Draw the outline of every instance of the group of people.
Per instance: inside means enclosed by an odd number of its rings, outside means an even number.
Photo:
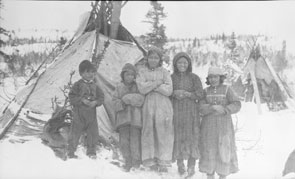
[[[227,175],[238,171],[238,165],[235,142],[235,137],[231,114],[236,113],[241,109],[241,103],[230,86],[223,84],[225,76],[221,68],[210,66],[206,80],[207,88],[203,89],[200,78],[192,72],[192,61],[188,54],[183,52],[177,53],[173,60],[173,75],[162,66],[162,52],[156,48],[152,48],[147,52],[145,65],[137,66],[127,63],[123,68],[121,74],[121,81],[116,87],[113,97],[114,108],[116,113],[116,130],[119,134],[119,143],[121,152],[125,161],[124,169],[129,172],[131,168],[139,168],[141,164],[145,167],[158,172],[167,172],[173,162],[177,162],[179,175],[187,173],[189,177],[195,174],[196,160],[199,160],[199,171],[207,174],[208,179],[213,179],[216,172],[221,179],[225,179]],[[75,83],[69,95],[70,102],[74,107],[74,117],[68,151],[69,158],[76,158],[75,152],[81,132],[86,129],[87,137],[87,155],[95,157],[94,143],[97,133],[96,112],[95,107],[103,103],[104,96],[102,90],[93,82],[95,70],[90,62],[86,60],[80,64],[79,71],[82,79]],[[187,168],[183,161],[187,160]]]

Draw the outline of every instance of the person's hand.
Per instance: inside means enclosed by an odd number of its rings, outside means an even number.
[[[81,101],[83,101],[81,102],[88,106],[90,105],[90,101],[88,99],[84,98],[83,97]]]
[[[225,108],[221,105],[212,105],[212,108],[217,112],[220,114],[225,114],[226,113]]]
[[[174,90],[174,94],[176,98],[176,99],[180,100],[186,97],[184,94],[185,90]]]
[[[122,101],[126,104],[130,104],[131,102],[130,97],[131,96],[127,94],[122,97]]]
[[[159,86],[163,84],[164,82],[164,80],[162,79],[158,80],[156,80],[157,87],[158,86]]]
[[[90,101],[89,104],[90,109],[91,108],[95,108],[97,104],[97,101]]]
[[[187,91],[183,91],[185,92],[183,93],[185,97],[189,97],[188,98],[192,96],[192,93]]]

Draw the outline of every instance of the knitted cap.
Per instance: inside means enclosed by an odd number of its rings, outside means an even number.
[[[211,75],[224,75],[223,69],[219,67],[213,66],[215,67],[210,67],[208,71],[208,76]]]
[[[121,73],[128,71],[135,73],[136,73],[136,69],[135,66],[129,63],[126,63],[122,69],[122,72]]]

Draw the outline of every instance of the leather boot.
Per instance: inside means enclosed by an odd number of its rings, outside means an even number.
[[[182,159],[178,159],[177,161],[178,169],[179,174],[182,175],[185,173],[185,166]]]
[[[207,174],[207,179],[215,179],[215,178],[214,174]]]

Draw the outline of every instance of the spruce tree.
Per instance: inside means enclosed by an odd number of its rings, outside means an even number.
[[[197,41],[197,38],[195,37],[193,41],[193,48],[196,47],[197,43],[196,45]]]
[[[9,37],[9,32],[7,30],[2,27],[0,27],[0,36],[5,36]],[[1,37],[0,40],[0,47],[2,47],[6,44],[4,40],[3,41]],[[0,0],[0,9],[2,12],[2,10],[4,6],[3,7],[3,2]],[[1,13],[0,14],[0,20],[3,20],[2,16],[1,18]],[[3,53],[5,53],[1,51],[1,55]]]
[[[274,59],[274,60],[273,64],[276,71],[276,72],[280,73],[281,72],[288,66],[288,62],[286,56],[286,42],[285,39],[282,43],[282,50],[278,51]]]
[[[146,15],[147,20],[145,21],[143,21],[152,25],[151,32],[150,32],[146,34],[146,44],[155,46],[161,49],[164,49],[164,45],[165,45],[167,41],[167,37],[165,33],[165,31],[166,27],[160,22],[165,18],[166,18],[166,14],[164,12],[164,8],[159,2],[155,1],[151,1],[150,3],[152,7],[148,12]]]
[[[6,43],[3,39],[2,41],[2,37],[5,37],[3,36],[9,37],[9,30],[8,32],[5,28],[1,27],[0,28],[0,38],[1,36],[0,41],[0,56],[2,56],[5,60],[5,61],[8,65],[9,67],[13,65],[12,62],[10,55],[7,54],[1,50],[1,46],[2,47],[6,45]],[[2,10],[4,6],[3,7],[3,2],[0,0],[0,9],[2,12]],[[0,14],[0,20],[3,20],[2,16],[1,18],[1,13]],[[4,73],[2,72],[0,71],[0,73]]]

